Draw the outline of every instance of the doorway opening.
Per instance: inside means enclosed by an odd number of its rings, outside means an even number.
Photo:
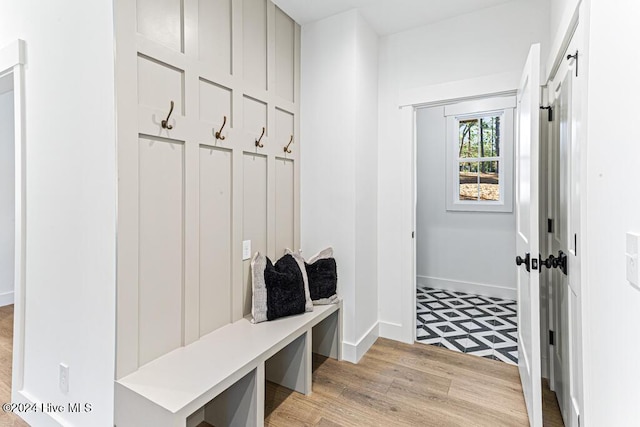
[[[515,216],[513,206],[513,165],[515,92],[470,100],[462,100],[417,108],[416,117],[416,341],[515,365],[518,361],[516,294],[516,267],[512,260],[515,249]]]
[[[561,424],[578,425],[582,398],[581,346],[580,233],[580,144],[580,85],[576,84],[578,51],[584,48],[572,32],[567,42],[565,55],[558,56],[566,61],[555,68],[549,82],[549,96],[544,105],[538,97],[539,78],[539,52],[532,51],[538,58],[528,62],[518,90],[518,139],[514,161],[518,163],[520,172],[513,180],[514,203],[526,216],[515,215],[510,228],[509,243],[490,247],[502,235],[497,229],[475,223],[469,214],[485,220],[496,213],[504,214],[508,209],[483,210],[468,206],[467,200],[478,201],[478,205],[502,200],[509,190],[497,185],[506,182],[496,171],[504,168],[505,158],[494,158],[491,145],[495,143],[495,110],[480,110],[468,117],[458,105],[469,99],[419,105],[413,104],[413,117],[405,113],[406,122],[413,118],[413,143],[414,173],[412,186],[416,210],[412,219],[416,236],[414,250],[416,341],[490,358],[496,354],[496,347],[489,349],[488,341],[499,335],[488,330],[486,309],[468,306],[473,301],[497,311],[508,306],[503,295],[490,294],[496,290],[477,279],[486,267],[494,273],[502,268],[515,270],[517,279],[512,280],[514,300],[518,300],[518,320],[523,323],[523,331],[513,330],[518,342],[525,332],[525,343],[517,342],[514,362],[518,365],[530,419],[535,425],[542,421],[542,407],[547,418],[549,406],[562,407],[556,411]],[[497,162],[500,167],[483,167],[483,162]],[[486,335],[479,338],[472,335],[474,329]],[[511,248],[501,259],[500,248]],[[469,277],[454,276],[465,271]],[[457,210],[456,202],[467,206]],[[497,191],[487,191],[492,183]],[[536,146],[540,135],[540,153]],[[451,125],[450,115],[457,120]],[[490,234],[479,235],[486,229]]]
[[[15,125],[13,76],[8,74],[0,78],[0,307],[12,306],[14,301],[15,219]]]
[[[0,395],[4,402],[15,402],[24,401],[21,392],[23,381],[24,313],[25,230],[25,168],[24,163],[25,145],[24,104],[24,68],[26,49],[24,41],[18,40],[0,49],[0,355],[3,364],[0,379]],[[17,415],[6,413],[0,415],[0,424],[4,422],[13,425],[27,425]]]
[[[0,377],[0,401],[11,402],[11,371],[13,339],[14,294],[15,278],[15,124],[13,74],[7,74],[0,77],[0,361],[10,366],[2,366]]]
[[[541,276],[541,309],[544,314],[541,340],[548,339],[548,345],[543,348],[543,370],[559,406],[565,426],[578,426],[582,399],[582,357],[580,350],[582,343],[581,309],[582,305],[581,266],[581,190],[581,158],[583,141],[580,133],[581,111],[581,76],[577,67],[577,52],[583,51],[581,25],[577,23],[569,39],[562,58],[547,85],[548,114],[543,114],[542,125],[546,138],[541,138],[543,178],[541,182],[541,218],[546,222],[540,231],[541,251],[559,267],[545,270]]]

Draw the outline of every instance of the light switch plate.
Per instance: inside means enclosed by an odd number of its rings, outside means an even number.
[[[629,282],[636,287],[640,287],[640,270],[638,266],[638,249],[640,246],[640,234],[627,232],[626,237],[626,251],[625,255],[626,263],[626,277]]]
[[[69,391],[69,366],[63,363],[60,363],[59,368],[59,389],[64,393],[68,393]]]
[[[242,257],[243,261],[251,258],[251,240],[244,240],[242,246]]]
[[[633,285],[638,286],[638,255],[632,255],[626,254],[626,276],[628,281]]]

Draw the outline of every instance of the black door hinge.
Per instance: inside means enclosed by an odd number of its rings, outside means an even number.
[[[553,219],[549,218],[548,217],[547,224],[547,232],[549,233],[553,233]]]
[[[415,238],[415,231],[412,231],[412,238]]]
[[[555,335],[554,331],[550,330],[549,331],[549,345],[555,345]]]
[[[576,257],[578,255],[577,250],[577,234],[574,234],[574,253]]]
[[[549,122],[553,121],[553,107],[549,106],[540,106],[540,109],[543,110],[547,110],[548,112],[548,120]]]

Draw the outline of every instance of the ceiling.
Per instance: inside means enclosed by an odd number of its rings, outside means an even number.
[[[331,16],[352,9],[359,9],[362,15],[379,35],[386,35],[468,13],[514,0],[273,0],[278,6],[301,25]]]

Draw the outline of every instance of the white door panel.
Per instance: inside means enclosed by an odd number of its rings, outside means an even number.
[[[540,46],[537,44],[532,46],[525,66],[518,91],[518,127],[516,149],[516,247],[519,265],[517,277],[518,287],[518,320],[519,370],[530,423],[533,427],[542,426],[540,342],[539,277],[538,269],[539,239],[538,180],[540,81]]]

